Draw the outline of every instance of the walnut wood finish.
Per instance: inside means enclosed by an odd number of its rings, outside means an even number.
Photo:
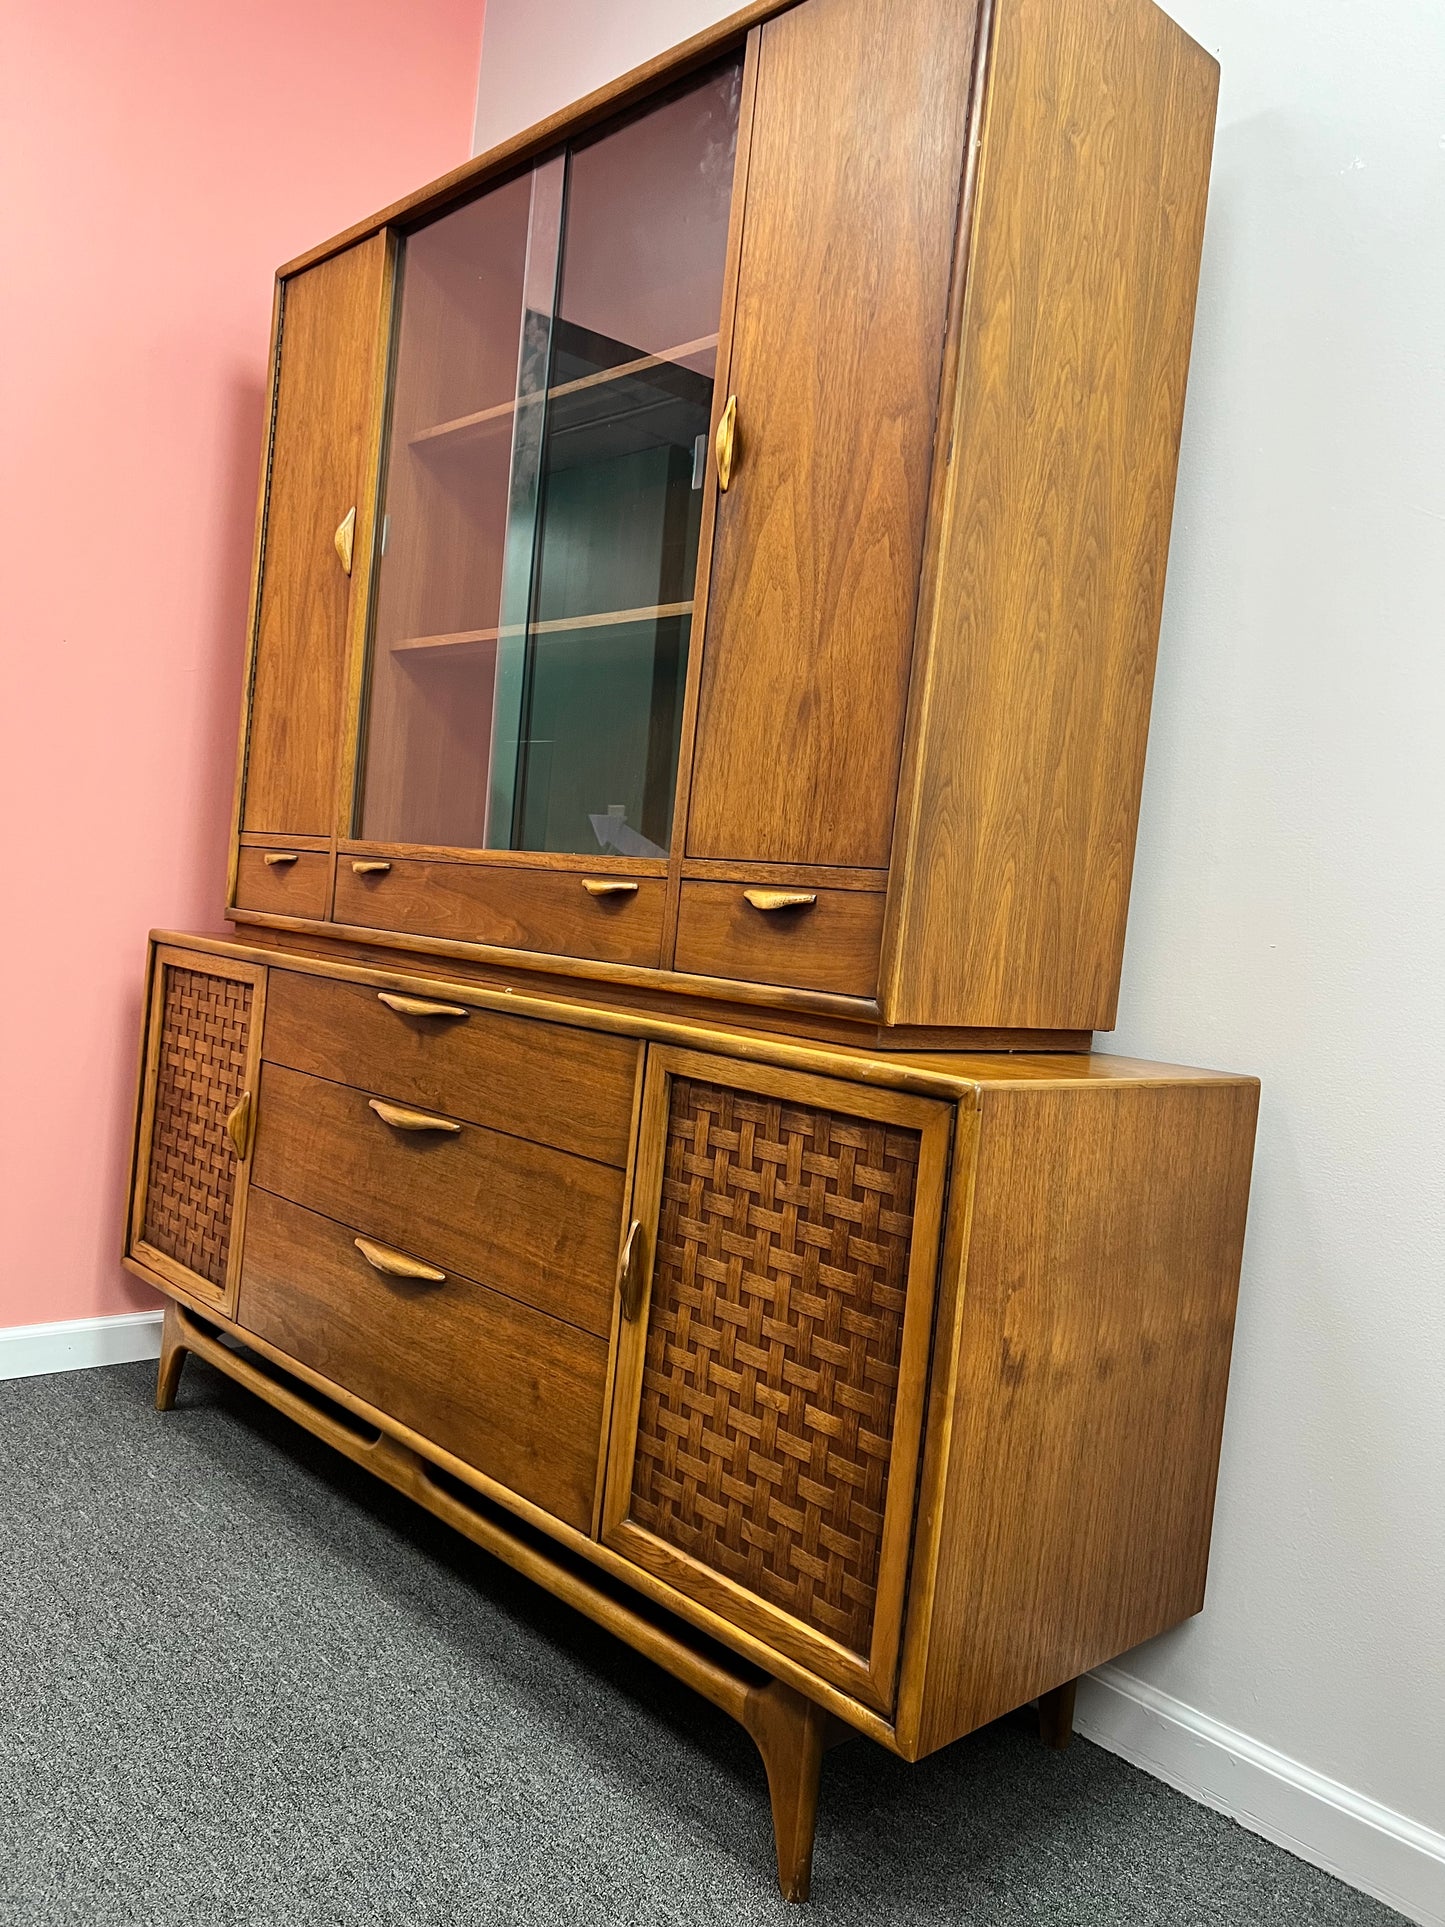
[[[637,1320],[626,1329],[617,1375],[604,1534],[607,1543],[719,1614],[757,1631],[872,1706],[891,1705],[946,1155],[952,1120],[948,1108],[900,1095],[657,1048],[649,1056],[633,1214],[649,1231],[651,1276]]]
[[[603,1337],[611,1327],[623,1204],[623,1173],[607,1166],[468,1123],[453,1134],[399,1132],[370,1110],[370,1094],[267,1063],[262,1069],[253,1183],[449,1271],[454,1270]]]
[[[422,1506],[484,1550],[634,1648],[742,1724],[757,1745],[765,1767],[774,1820],[779,1886],[791,1902],[808,1899],[821,1752],[847,1735],[848,1729],[816,1704],[782,1682],[757,1675],[710,1642],[617,1592],[577,1563],[438,1483],[428,1460],[386,1432],[354,1430],[312,1401],[290,1375],[267,1371],[221,1343],[178,1306],[168,1306],[165,1329],[172,1349],[162,1360],[162,1372],[177,1375],[188,1351],[193,1351],[328,1444]],[[228,1326],[238,1339],[250,1335]]]
[[[978,1151],[966,1245],[943,1287],[899,1726],[909,1753],[926,1753],[1199,1612],[1203,1597],[1257,1105],[1253,1080],[1015,1085],[1000,1080],[981,1090]]]
[[[242,846],[238,853],[234,902],[236,907],[295,917],[319,919],[327,917],[331,899],[332,860],[330,854],[311,851],[287,851],[275,846]]]
[[[507,864],[398,860],[383,875],[357,876],[345,857],[338,867],[335,906],[336,922],[387,931],[455,939],[525,951],[589,957],[614,963],[655,968],[659,962],[666,884],[660,879],[642,879],[635,895],[597,898],[584,887],[597,868],[579,857],[573,870]]]
[[[1066,1750],[1072,1742],[1074,1717],[1078,1679],[1072,1678],[1055,1688],[1040,1695],[1038,1701],[1038,1713],[1040,1736],[1043,1743],[1054,1751]]]
[[[731,487],[718,503],[686,848],[688,856],[876,867],[887,863],[905,705],[976,26],[976,6],[952,0],[914,0],[905,8],[880,8],[871,0],[808,0],[763,25],[729,384],[738,397],[737,456]]]
[[[892,870],[893,903],[881,998],[887,1022],[1112,1027],[1116,1008],[1203,227],[1217,85],[1217,64],[1148,0],[996,0],[949,461],[922,620]]]
[[[251,678],[242,828],[270,834],[328,835],[333,827],[338,749],[343,735],[349,619],[354,584],[364,585],[364,571],[346,575],[333,545],[337,522],[369,491],[366,469],[389,253],[384,238],[378,237],[287,281],[282,296],[278,371]]]
[[[682,885],[675,968],[703,977],[743,979],[870,998],[876,990],[884,905],[882,892],[687,880]],[[750,886],[759,895],[764,889],[803,899],[796,908],[764,909],[746,895]]]
[[[392,1098],[612,1165],[626,1166],[640,1047],[634,1041],[442,1002],[443,1015],[420,1015],[388,1007],[381,993],[366,985],[341,983],[280,968],[271,972],[264,1049],[267,1060],[318,1077],[387,1092]]]
[[[424,1431],[441,1446],[580,1530],[590,1527],[607,1365],[606,1342],[450,1270],[442,1283],[411,1282],[377,1272],[354,1246],[352,1229],[257,1189],[253,1195],[237,1312],[239,1323],[405,1424]]]

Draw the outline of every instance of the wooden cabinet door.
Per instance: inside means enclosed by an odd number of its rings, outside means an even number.
[[[973,0],[914,0],[896,9],[871,0],[806,0],[762,26],[728,388],[736,395],[736,449],[731,484],[718,501],[686,850],[692,857],[885,868],[889,857],[967,129],[976,22]]]
[[[261,966],[162,946],[154,954],[140,1095],[140,1118],[132,1187],[128,1254],[162,1280],[230,1315],[235,1303],[260,1058],[265,972]]]
[[[606,1543],[716,1617],[788,1655],[867,1704],[886,1709],[892,1702],[913,1504],[951,1111],[945,1103],[657,1046],[649,1051],[604,1520]]]
[[[373,430],[379,401],[388,256],[387,236],[379,234],[287,279],[282,285],[269,474],[264,500],[253,664],[251,676],[242,830],[267,834],[330,835],[337,825],[337,750],[346,729],[347,658],[353,596],[364,597],[372,515]],[[349,538],[353,562],[349,569],[342,553]]]

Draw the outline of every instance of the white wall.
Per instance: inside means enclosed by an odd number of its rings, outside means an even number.
[[[1445,752],[1445,7],[1436,0],[1172,0],[1175,16],[1222,60],[1223,90],[1206,253],[1117,1049],[1259,1072],[1265,1091],[1207,1611],[1115,1670],[1115,1695],[1194,1722],[1216,1754],[1192,1769],[1155,1747],[1158,1768],[1425,1918],[1445,1920],[1445,1000]],[[729,11],[704,0],[488,0],[477,143],[488,144]],[[1229,1791],[1244,1756],[1344,1817],[1328,1839]],[[1149,1759],[1149,1743],[1129,1740],[1101,1690],[1089,1704],[1090,1731]],[[1395,1840],[1377,1867],[1349,1826]]]

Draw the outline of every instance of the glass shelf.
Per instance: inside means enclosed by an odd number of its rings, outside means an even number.
[[[390,403],[382,530],[376,567],[355,834],[369,841],[463,848],[665,857],[670,841],[716,363],[740,84],[735,58],[412,234],[405,241]]]

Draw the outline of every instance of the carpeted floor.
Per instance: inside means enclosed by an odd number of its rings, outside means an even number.
[[[775,1892],[763,1773],[749,1742],[728,1720],[192,1359],[173,1415],[150,1410],[153,1368],[139,1365],[0,1383],[0,1915],[7,1927],[260,1927],[469,1927],[469,1923],[803,1923],[803,1927],[967,1922],[969,1926],[1386,1927],[1399,1917],[1082,1741],[1055,1756],[1015,1717],[910,1769],[861,1739],[827,1756],[811,1911],[788,1909]]]

